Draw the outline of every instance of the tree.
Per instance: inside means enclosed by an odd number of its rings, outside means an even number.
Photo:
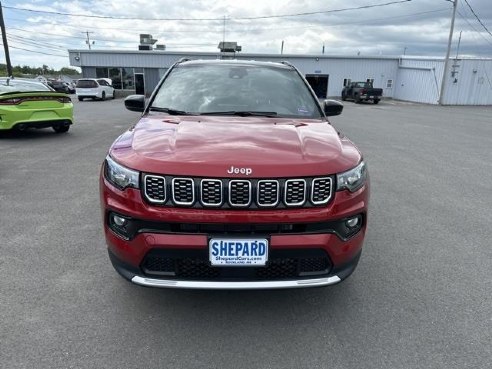
[[[13,67],[13,75],[17,77],[26,76],[30,76],[34,77],[38,75],[47,74],[56,75],[60,74],[71,75],[75,75],[79,73],[75,68],[64,67],[59,70],[55,70],[47,65],[43,65],[42,67],[32,67],[25,65],[22,66],[18,65]],[[7,76],[6,64],[0,63],[0,76]]]
[[[75,69],[67,67],[62,67],[59,72],[60,74],[69,75],[76,75],[80,73]]]

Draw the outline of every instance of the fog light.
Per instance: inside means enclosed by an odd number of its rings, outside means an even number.
[[[359,218],[358,216],[347,220],[346,223],[346,224],[349,228],[353,228],[357,226],[358,226],[359,222]]]
[[[120,227],[124,226],[126,224],[127,220],[127,219],[124,218],[117,215],[113,215],[113,220],[114,224]]]

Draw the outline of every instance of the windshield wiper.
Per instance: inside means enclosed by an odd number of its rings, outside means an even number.
[[[150,107],[149,111],[155,111],[168,113],[170,115],[195,115],[188,112],[174,109],[170,108],[151,107]]]
[[[199,114],[202,115],[233,115],[245,117],[248,116],[258,116],[271,117],[275,117],[277,116],[277,112],[265,111],[218,111],[216,112],[204,112]]]

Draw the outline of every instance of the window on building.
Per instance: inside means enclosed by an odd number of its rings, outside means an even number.
[[[344,79],[343,82],[343,86],[345,87],[350,84],[351,80],[352,79]]]
[[[96,78],[108,78],[108,68],[96,68]]]
[[[133,68],[122,68],[122,88],[125,89],[133,89],[135,88],[134,83],[134,72]]]
[[[109,68],[109,77],[112,81],[112,84],[115,89],[122,89],[122,84],[121,69],[119,68]]]
[[[388,79],[387,82],[386,87],[388,88],[392,88],[393,82],[393,80],[392,79]]]

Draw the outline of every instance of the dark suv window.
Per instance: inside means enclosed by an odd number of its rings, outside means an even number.
[[[97,88],[98,86],[97,82],[92,80],[79,80],[77,83],[76,87],[79,88]]]
[[[270,66],[263,64],[256,65],[235,63],[228,64],[183,64],[176,66],[166,78],[156,95],[151,107],[174,109],[197,114],[219,112],[272,112],[279,116],[313,118],[321,118],[319,105],[298,73],[292,68],[285,66]]]

